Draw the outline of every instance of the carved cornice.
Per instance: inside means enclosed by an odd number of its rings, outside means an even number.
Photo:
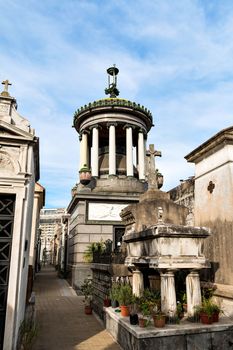
[[[128,100],[115,98],[109,98],[107,99],[103,99],[96,101],[93,102],[83,106],[76,110],[75,114],[74,115],[74,125],[75,125],[78,118],[84,113],[89,111],[90,112],[95,109],[107,107],[112,107],[113,109],[116,107],[121,107],[140,112],[144,114],[152,122],[152,115],[150,111],[142,105],[132,102]]]

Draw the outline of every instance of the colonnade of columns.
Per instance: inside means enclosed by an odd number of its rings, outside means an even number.
[[[160,272],[161,282],[161,311],[167,316],[171,317],[175,317],[177,312],[176,290],[175,287],[175,270],[167,270],[164,272]],[[187,306],[187,312],[189,317],[193,317],[195,313],[195,306],[201,305],[201,295],[200,280],[198,271],[192,270],[186,277],[186,284]],[[141,271],[135,268],[133,271],[133,287],[132,285],[133,292],[136,296],[140,296],[143,292],[143,275]]]
[[[126,133],[126,173],[127,177],[134,177],[133,152],[133,129],[134,127],[130,125],[125,125]],[[116,166],[116,123],[108,123],[109,135],[109,175],[115,176],[117,171]],[[92,177],[99,177],[99,131],[100,127],[97,125],[91,126],[92,138]],[[145,179],[145,153],[146,149],[145,142],[144,131],[141,129],[139,129],[138,134],[138,142],[137,146],[138,158],[138,172],[140,181]],[[80,137],[80,169],[84,167],[89,165],[89,154],[88,137],[89,131],[83,131]]]

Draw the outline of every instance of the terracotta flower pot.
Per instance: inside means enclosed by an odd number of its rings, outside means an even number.
[[[219,312],[214,312],[212,316],[212,321],[215,322],[219,322]]]
[[[111,300],[109,299],[104,299],[104,306],[106,307],[110,307],[111,305]]]
[[[154,326],[158,328],[163,328],[165,326],[166,320],[166,316],[164,315],[160,316],[154,316],[153,318],[154,322]]]
[[[86,305],[84,310],[86,315],[91,315],[92,313],[92,307],[90,305]]]
[[[129,312],[129,307],[124,305],[121,305],[121,315],[124,317],[128,317],[130,313]]]
[[[202,324],[212,324],[213,322],[212,314],[211,316],[208,316],[208,314],[202,312],[200,315],[200,317]]]
[[[142,318],[140,318],[138,319],[139,327],[144,328],[146,327],[146,319]]]

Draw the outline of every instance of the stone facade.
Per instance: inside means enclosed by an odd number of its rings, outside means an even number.
[[[20,325],[24,318],[28,272],[29,258],[29,252],[31,236],[35,182],[39,179],[39,141],[30,125],[29,121],[22,117],[17,110],[17,104],[15,98],[11,97],[8,91],[9,81],[3,82],[5,89],[0,95],[0,217],[0,277],[1,281],[0,290],[1,299],[0,322],[0,340],[1,346],[5,349],[16,349],[16,346]]]
[[[28,275],[27,298],[27,303],[28,303],[32,292],[34,277],[35,279],[35,273],[39,271],[40,265],[40,258],[39,254],[40,248],[40,232],[39,225],[40,211],[43,207],[45,203],[45,190],[38,182],[35,185],[34,197],[33,208],[32,220],[31,237],[29,253],[29,264]]]
[[[216,294],[223,299],[227,306],[225,310],[226,313],[233,315],[233,294],[232,289],[233,281],[232,258],[233,222],[232,218],[233,202],[233,181],[233,126],[219,132],[186,156],[187,161],[195,163],[195,225],[200,225],[210,227],[213,234],[207,240],[205,246],[205,251],[211,263],[211,273],[210,278],[216,284],[217,288]]]

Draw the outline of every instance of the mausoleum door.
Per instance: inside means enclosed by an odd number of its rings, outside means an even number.
[[[5,327],[6,309],[7,305],[8,285],[10,270],[10,262],[11,254],[12,238],[14,218],[15,196],[11,195],[0,194],[0,349],[2,349],[3,345],[4,331]]]

